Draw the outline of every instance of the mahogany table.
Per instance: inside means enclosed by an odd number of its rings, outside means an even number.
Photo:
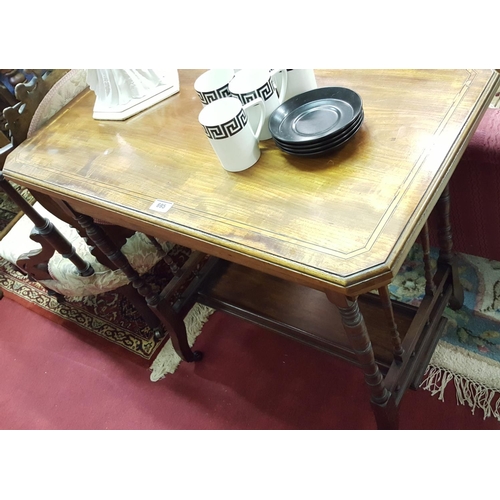
[[[499,85],[499,74],[490,70],[316,70],[318,86],[347,86],[362,96],[365,117],[360,132],[341,149],[320,159],[290,156],[277,149],[272,140],[261,142],[262,156],[256,165],[241,173],[229,173],[222,168],[196,118],[202,107],[192,85],[202,70],[180,70],[180,93],[123,122],[96,121],[91,117],[95,95],[88,90],[63,109],[52,122],[10,154],[3,171],[6,178],[69,204],[75,211],[211,254],[218,261],[198,292],[199,301],[247,319],[357,364],[363,370],[378,428],[398,428],[398,406],[406,389],[417,387],[446,323],[441,314],[448,303],[457,308],[461,306],[461,289],[453,262],[447,183],[470,138]],[[419,235],[424,245],[427,283],[426,294],[419,309],[391,301],[387,288]],[[436,205],[440,216],[440,258],[434,275],[429,267],[427,218]],[[158,201],[172,203],[169,211],[158,211]]]

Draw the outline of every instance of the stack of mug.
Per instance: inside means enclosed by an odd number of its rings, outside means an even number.
[[[286,100],[303,92],[317,88],[314,70],[292,70],[244,69],[240,70],[226,69],[212,69],[199,76],[195,82],[194,87],[204,107],[198,116],[208,138],[224,169],[231,172],[237,172],[247,169],[256,163],[260,157],[259,141],[271,138],[268,122],[272,112]]]

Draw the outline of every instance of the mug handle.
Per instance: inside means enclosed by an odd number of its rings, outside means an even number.
[[[288,73],[287,69],[275,69],[270,72],[271,77],[275,76],[277,73],[281,72],[282,74],[281,85],[279,90],[278,91],[280,104],[282,104],[284,99],[287,88]]]
[[[265,119],[266,113],[265,105],[263,99],[259,97],[254,99],[248,103],[242,106],[245,111],[250,107],[257,105],[259,105],[260,111],[260,119],[256,131],[253,132],[257,140],[259,140],[259,136]]]

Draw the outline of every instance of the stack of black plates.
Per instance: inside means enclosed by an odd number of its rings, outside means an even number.
[[[331,152],[343,145],[353,137],[359,130],[364,119],[364,115],[361,97],[355,92],[347,88],[339,87],[323,87],[297,95],[286,101],[271,114],[269,121],[269,128],[276,145],[284,152],[300,156],[315,156]]]

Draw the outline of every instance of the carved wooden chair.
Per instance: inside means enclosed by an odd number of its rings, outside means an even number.
[[[15,105],[17,100],[14,94],[14,88],[17,83],[25,82],[26,76],[21,70],[13,69],[0,69],[0,143],[0,147],[2,147],[7,143],[6,140],[7,134],[5,121],[3,117],[3,109]]]
[[[0,186],[21,208],[25,213],[0,242],[0,257],[15,265],[32,279],[38,281],[61,300],[65,297],[79,297],[111,291],[115,291],[127,297],[158,337],[169,334],[178,353],[183,359],[190,361],[201,359],[200,354],[191,352],[188,346],[182,319],[194,303],[196,283],[200,276],[200,267],[209,259],[200,252],[191,252],[183,266],[177,266],[169,255],[176,245],[169,242],[158,240],[138,232],[92,219],[76,212],[63,202],[58,202],[41,193],[31,192],[37,202],[32,205],[25,200],[0,172]],[[55,84],[45,79],[41,86],[46,92],[42,99],[32,96],[40,82],[41,75],[37,74],[34,82],[18,85],[15,91],[21,103],[3,111],[11,134],[11,142],[0,157],[0,168],[4,164],[6,155],[16,147],[23,139],[32,135],[73,98],[86,88],[85,70],[63,70]],[[161,292],[155,293],[141,280],[141,276],[152,268],[162,259],[169,265],[174,277]]]
[[[15,96],[6,90],[11,97],[12,106],[2,107],[2,128],[5,124],[5,129],[0,138],[0,171],[2,170],[7,156],[13,149],[27,138],[31,121],[42,123],[50,118],[51,114],[41,110],[37,112],[39,105],[50,90],[69,70],[26,70],[22,71],[14,70],[0,70],[9,80],[11,86],[15,86]],[[0,240],[6,235],[22,215],[20,211],[0,233]],[[14,186],[29,201],[33,204],[34,198],[28,191],[20,186]],[[8,203],[9,201],[4,193],[0,192],[2,203]],[[36,120],[32,120],[36,114],[40,117]],[[68,95],[67,100],[73,98]],[[11,123],[7,129],[7,122]],[[27,79],[26,75],[30,75]]]

